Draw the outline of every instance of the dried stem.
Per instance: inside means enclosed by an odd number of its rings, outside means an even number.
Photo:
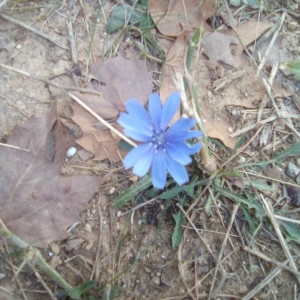
[[[25,254],[27,259],[33,259],[34,262],[42,269],[61,287],[66,291],[70,291],[73,287],[63,279],[59,273],[49,265],[43,257],[39,250],[31,246],[24,241],[20,238],[12,233],[6,226],[0,217],[0,234],[5,238],[10,240],[13,244],[22,249],[27,250],[27,253]]]

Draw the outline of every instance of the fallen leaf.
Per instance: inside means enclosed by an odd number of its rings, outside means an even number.
[[[99,62],[91,65],[90,72],[90,76],[94,79],[89,82],[83,81],[87,84],[89,88],[99,92],[104,96],[87,94],[76,92],[73,93],[99,115],[107,120],[116,119],[120,112],[125,110],[125,104],[130,98],[134,98],[139,101],[142,105],[146,104],[153,87],[151,74],[147,70],[146,62],[135,59],[127,59],[120,57],[113,57],[101,63]],[[76,140],[77,144],[95,155],[94,160],[102,160],[107,158],[113,161],[118,161],[122,159],[120,155],[126,153],[119,150],[118,144],[120,139],[113,136],[110,131],[101,124],[96,124],[98,121],[75,102],[73,102],[72,107],[74,112],[73,121],[79,125],[83,133],[81,137]],[[80,78],[74,76],[75,82],[80,83]],[[121,131],[121,127],[116,124],[116,128]]]
[[[206,33],[203,38],[201,42],[203,48],[203,52],[209,59],[207,65],[212,69],[216,69],[217,65],[219,60],[231,66],[235,66],[235,62],[232,56],[231,51],[230,44],[239,44],[239,40],[236,38],[216,31],[212,33]]]
[[[215,77],[203,61],[205,58],[200,59],[193,67],[192,73],[195,74],[194,82],[198,83],[201,93],[200,105],[202,117],[205,121],[204,125],[207,136],[219,139],[228,147],[234,148],[238,138],[230,138],[231,131],[230,128],[235,128],[235,123],[239,122],[241,128],[253,123],[251,119],[240,114],[234,120],[234,115],[230,119],[226,108],[231,106],[239,108],[257,108],[261,100],[264,96],[266,92],[260,75],[256,80],[256,75],[257,69],[249,61],[245,55],[236,55],[234,58],[238,71],[234,72],[226,72],[224,76],[216,80]],[[282,97],[292,94],[279,84],[276,80],[273,85],[273,95],[276,97]],[[233,80],[226,81],[230,78],[236,73],[244,74]],[[216,88],[221,85],[223,81],[228,84],[219,89]],[[214,85],[215,80],[218,82],[218,86]],[[251,115],[255,118],[257,116]]]
[[[173,80],[176,73],[184,74],[184,66],[186,59],[187,51],[188,47],[187,36],[188,33],[185,32],[178,37],[171,48],[167,56],[164,64],[162,70],[162,75],[160,79],[160,96],[163,103],[170,94],[176,90]]]
[[[87,203],[89,199],[98,189],[103,179],[95,176],[87,176],[65,177],[60,175],[60,169],[65,157],[68,146],[62,136],[62,129],[52,110],[47,116],[39,117],[31,116],[23,127],[16,126],[12,131],[7,143],[31,151],[27,152],[8,148],[2,148],[0,154],[0,171],[2,175],[0,179],[1,196],[0,201],[0,215],[12,232],[30,244],[40,247],[47,247],[50,241],[65,239],[68,235],[66,229],[79,219],[79,213],[87,208]]]
[[[154,0],[150,0],[148,6],[149,4],[149,11],[152,18],[158,29],[163,35],[176,37],[180,35],[185,31],[202,26],[207,30],[211,30],[211,28],[205,21],[213,15],[215,11],[213,6],[215,1],[213,0],[206,0],[200,1],[196,0],[174,1],[164,0],[158,1]]]
[[[236,29],[236,34],[233,29],[229,29],[225,31],[225,34],[232,36],[237,38],[237,34],[241,40],[242,43],[237,44],[239,45],[235,45],[231,48],[235,49],[236,53],[237,54],[241,54],[244,50],[244,46],[247,46],[251,44],[255,41],[268,29],[274,25],[273,23],[263,22],[259,22],[255,20],[250,20],[246,22],[239,25]]]
[[[104,129],[97,128],[95,125],[97,121],[94,117],[75,102],[72,105],[74,114],[72,118],[74,122],[78,124],[82,130],[83,134],[80,138],[76,139],[76,143],[80,145],[81,147],[94,154],[94,160],[103,160],[107,158],[111,161],[116,162],[121,160],[121,155],[124,156],[125,152],[120,149],[118,145],[120,139],[115,139],[112,135],[109,129],[104,128]],[[116,129],[122,131],[121,127],[115,124]]]
[[[92,64],[90,72],[98,81],[92,81],[94,89],[102,93],[108,101],[113,102],[118,110],[118,113],[125,110],[124,104],[132,97],[139,101],[142,105],[146,104],[153,87],[151,74],[147,69],[146,61],[139,60],[127,59],[117,56],[119,57],[110,58],[101,63]]]

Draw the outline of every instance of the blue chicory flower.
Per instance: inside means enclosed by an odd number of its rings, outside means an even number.
[[[191,146],[184,141],[194,138],[201,138],[202,135],[200,131],[194,131],[190,130],[196,123],[195,119],[187,118],[179,118],[170,128],[168,126],[178,109],[180,102],[180,93],[174,92],[168,98],[163,106],[158,93],[154,93],[150,95],[148,107],[149,113],[146,110],[138,101],[132,98],[125,104],[128,113],[121,113],[118,121],[124,128],[124,133],[128,136],[142,143],[130,151],[124,158],[123,163],[126,169],[133,167],[133,173],[141,177],[145,175],[151,167],[153,186],[161,189],[165,186],[167,174],[167,170],[178,184],[181,185],[189,181],[187,172],[184,166],[188,165],[192,160],[190,155],[198,152],[201,148],[201,142]]]

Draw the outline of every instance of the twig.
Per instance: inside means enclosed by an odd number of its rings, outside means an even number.
[[[3,64],[0,64],[0,67],[14,72],[28,77],[38,81],[40,81],[46,84],[46,85],[50,85],[54,87],[58,88],[62,90],[70,90],[77,91],[85,93],[93,94],[102,96],[104,95],[100,92],[95,90],[89,89],[73,86],[69,86],[63,87],[45,78],[38,76],[34,74],[31,74],[25,71]],[[57,76],[53,77],[51,78],[53,79]]]
[[[73,287],[63,279],[59,273],[49,265],[43,257],[39,250],[31,246],[24,241],[20,238],[12,233],[6,226],[0,217],[0,234],[5,238],[9,239],[13,244],[22,249],[27,250],[27,256],[25,257],[29,258],[29,257],[33,258],[35,263],[41,268],[60,286],[66,291],[70,291]]]
[[[96,270],[99,263],[100,254],[101,250],[102,243],[103,222],[103,215],[101,209],[100,201],[101,197],[101,195],[99,192],[97,207],[98,205],[99,229],[98,244],[96,257],[94,262],[92,271],[90,275],[90,280],[93,280],[94,274],[95,276],[95,279],[97,281],[99,280],[98,275],[97,273],[96,276],[95,273]]]
[[[264,125],[265,124],[273,121],[279,118],[277,117],[279,116],[273,116],[266,119],[256,123],[248,126],[240,130],[238,130],[228,136],[233,137],[235,137],[244,133],[251,130],[260,125]],[[284,119],[287,118],[292,118],[299,119],[300,117],[299,115],[290,115],[283,112],[280,117]]]
[[[89,107],[77,97],[71,93],[70,92],[66,92],[67,96],[68,95],[74,100],[82,107],[92,115],[103,124],[117,135],[126,142],[134,147],[138,146],[137,145],[121,133],[117,130],[105,120],[97,114]]]
[[[282,271],[282,268],[278,267],[271,271],[267,277],[266,277],[246,295],[241,299],[243,300],[249,300],[251,299],[271,281]],[[287,262],[286,260],[285,264]]]
[[[29,152],[32,150],[20,148],[19,147],[8,144],[0,143],[0,146],[11,148],[23,151]]]
[[[285,11],[282,15],[279,26],[278,27],[274,34],[270,43],[257,69],[257,72],[256,77],[258,77],[258,72],[259,74],[265,64],[268,58],[274,44],[277,38],[283,24],[284,20],[286,16],[286,12]]]
[[[5,7],[3,6],[7,4],[9,0],[3,0],[0,4],[0,9],[3,7]]]
[[[271,100],[274,108],[275,108],[276,113],[283,121],[288,128],[296,135],[298,139],[300,139],[300,135],[294,127],[287,122],[286,121],[282,116],[282,114],[279,110],[277,106],[274,98],[271,92],[271,89],[269,84],[264,77],[262,80],[267,92],[267,93]]]
[[[0,13],[0,17],[8,21],[21,27],[38,35],[51,42],[64,49],[69,50],[69,47],[66,46],[58,42],[57,42],[47,35],[41,32],[30,26],[23,23],[8,16],[4,14]]]
[[[300,186],[297,184],[285,181],[279,180],[278,179],[265,176],[258,173],[253,172],[249,171],[245,171],[241,170],[239,172],[247,174],[253,176],[266,179],[272,181],[278,182],[284,184],[284,185],[288,185],[298,187]],[[238,168],[243,167],[243,165],[239,166],[237,166],[236,169],[240,169]]]
[[[70,46],[71,48],[71,55],[74,66],[78,64],[77,55],[75,39],[74,40],[73,26],[72,22],[69,18],[69,20],[66,20],[68,30]]]
[[[272,259],[260,252],[256,250],[252,249],[248,248],[250,247],[245,246],[243,249],[248,252],[257,256],[266,261],[276,265],[281,268],[290,272],[297,276],[300,276],[300,274],[299,272],[294,270],[290,268],[285,264]]]
[[[267,214],[273,226],[278,238],[285,253],[287,257],[291,267],[294,271],[298,272],[297,269],[296,265],[293,259],[286,242],[283,236],[278,223],[274,216],[274,215],[270,206],[269,205],[269,204],[265,199],[262,194],[260,195],[262,200]],[[298,283],[300,283],[300,277],[297,277]]]
[[[237,212],[239,207],[239,205],[235,204],[233,208],[233,209],[229,225],[221,247],[216,266],[216,268],[213,279],[211,284],[209,293],[208,298],[208,300],[215,297],[215,293],[216,295],[218,292],[218,290],[214,290],[214,286],[218,269],[219,269],[223,254],[224,249],[227,243],[228,238]]]
[[[40,283],[41,283],[45,290],[48,294],[51,300],[57,300],[57,299],[54,295],[41,276],[38,271],[37,271],[32,263],[29,263],[29,265],[33,270],[36,277]]]
[[[274,214],[275,219],[276,219],[292,223],[299,224],[300,224],[300,221],[298,220],[296,220],[284,217],[277,215]],[[298,185],[297,185],[298,187],[300,186]]]
[[[268,95],[266,93],[261,101],[260,106],[260,107],[258,111],[257,118],[257,122],[260,122],[262,117],[262,113],[264,108],[266,104],[268,99]],[[278,62],[277,62],[272,66],[272,70],[270,75],[269,80],[270,87],[272,87],[274,80],[276,74],[278,69]]]

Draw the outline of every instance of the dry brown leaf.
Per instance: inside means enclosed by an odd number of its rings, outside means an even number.
[[[155,0],[149,0],[149,11],[151,16],[159,31],[163,34],[167,36],[172,36],[176,37],[180,35],[185,31],[202,26],[207,30],[211,30],[210,26],[205,22],[209,18],[213,15],[215,11],[213,7],[215,0],[204,0],[202,1],[194,0],[177,1],[161,0],[159,1]]]
[[[187,37],[187,33],[185,32],[178,37],[171,48],[166,58],[166,60],[162,70],[162,76],[160,80],[160,96],[163,103],[170,94],[176,90],[173,80],[176,73],[184,74],[184,66],[186,58],[188,46]]]
[[[94,81],[92,83],[95,89],[102,93],[108,101],[113,102],[119,112],[125,110],[124,105],[129,99],[133,97],[143,105],[147,103],[149,96],[153,89],[152,76],[147,69],[146,61],[139,60],[127,59],[117,56],[119,57],[110,58],[101,63],[96,63],[91,66],[91,74],[100,82]]]
[[[273,23],[261,22],[259,22],[255,20],[250,20],[246,22],[241,24],[236,28],[237,35],[236,36],[236,34],[233,29],[228,29],[225,33],[229,35],[237,38],[237,36],[238,35],[241,40],[242,44],[240,43],[237,45],[233,45],[234,50],[235,48],[236,54],[241,54],[244,50],[243,44],[245,46],[251,45],[249,44],[253,43],[256,40],[268,29],[274,25]]]
[[[95,125],[98,122],[95,118],[76,103],[74,102],[72,106],[74,113],[72,118],[74,122],[78,124],[81,128],[83,132],[83,136],[76,140],[76,143],[80,145],[81,147],[94,154],[94,160],[102,160],[107,158],[114,162],[119,161],[122,159],[121,155],[124,156],[125,152],[120,149],[118,145],[120,139],[115,139],[111,134],[110,130],[97,128]],[[117,125],[116,128],[121,131],[121,127]]]
[[[261,100],[264,96],[266,92],[260,76],[256,79],[257,68],[243,55],[238,55],[233,57],[238,70],[237,73],[242,71],[243,75],[234,80],[229,80],[229,83],[224,86],[220,89],[216,91],[215,76],[203,62],[204,58],[200,59],[196,68],[192,71],[195,76],[195,82],[197,82],[201,91],[201,102],[200,104],[202,117],[205,121],[204,125],[207,135],[221,140],[227,147],[234,148],[237,138],[231,138],[229,135],[231,134],[230,129],[234,129],[237,125],[241,128],[245,126],[249,120],[245,119],[242,114],[230,117],[226,108],[232,106],[244,108],[257,108]],[[273,85],[273,96],[280,97],[291,95],[285,88],[275,81]],[[235,74],[230,72],[229,74],[217,79],[219,87],[222,82],[227,82],[227,78]]]
[[[60,125],[56,121],[55,116],[53,112],[39,118],[32,116],[23,127],[16,126],[12,131],[7,143],[31,151],[27,152],[8,148],[2,148],[0,154],[0,171],[2,175],[0,179],[1,196],[0,201],[0,215],[12,232],[23,239],[28,243],[40,247],[47,247],[50,241],[65,239],[68,235],[66,229],[79,219],[79,215],[87,206],[88,200],[98,189],[102,182],[101,178],[94,176],[87,176],[65,177],[60,175],[60,168],[64,160],[67,146],[63,138]]]
[[[221,33],[216,31],[212,33],[206,33],[201,42],[203,48],[203,52],[210,60],[206,63],[211,69],[215,69],[218,65],[218,61],[221,61],[231,66],[235,66],[235,62],[232,56],[231,51],[230,44],[239,44],[239,40],[237,38],[227,35]]]
[[[125,110],[124,104],[132,97],[138,100],[142,105],[146,104],[153,87],[151,74],[148,72],[145,61],[127,59],[120,57],[115,57],[105,60],[106,61],[92,64],[90,68],[90,77],[95,78],[92,80],[87,82],[87,80],[73,75],[74,81],[77,86],[79,86],[81,80],[89,89],[93,89],[101,93],[103,95],[97,95],[74,92],[76,96],[91,108],[99,115],[105,119],[109,119],[116,118],[120,112]]]
[[[89,106],[92,110],[105,119],[114,119],[118,116],[120,112],[125,110],[125,104],[130,98],[134,98],[139,101],[142,105],[146,104],[153,87],[151,74],[147,71],[147,67],[145,61],[133,59],[127,59],[120,57],[114,57],[102,62],[91,65],[91,76],[95,79],[87,83],[89,88],[96,90],[104,96],[73,92],[76,96]],[[81,127],[83,134],[76,142],[82,147],[95,155],[94,160],[102,160],[107,158],[113,161],[118,161],[123,158],[119,155],[125,153],[118,148],[119,139],[114,137],[109,130],[95,125],[98,121],[75,102],[73,102],[72,106],[74,113],[73,120]],[[79,78],[74,77],[75,81],[79,82]],[[117,126],[118,131],[122,129]]]

